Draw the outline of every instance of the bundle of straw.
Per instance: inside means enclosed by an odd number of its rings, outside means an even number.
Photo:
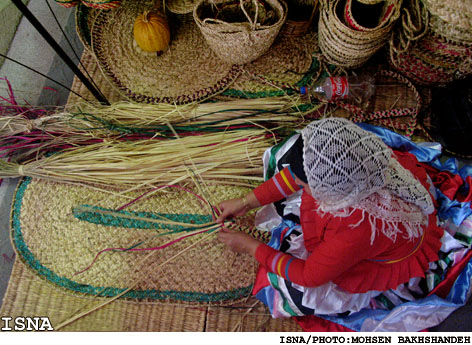
[[[227,102],[179,105],[159,104],[155,105],[127,103],[116,103],[110,106],[82,104],[73,110],[47,115],[33,119],[19,115],[0,117],[0,156],[7,156],[25,149],[16,160],[22,161],[45,152],[62,150],[77,145],[84,145],[107,140],[131,140],[155,138],[173,138],[175,132],[182,136],[229,130],[245,130],[255,128],[266,128],[271,131],[284,127],[295,128],[301,127],[304,122],[304,114],[297,106],[303,103],[296,97],[276,97],[251,100],[239,100]]]
[[[191,181],[196,175],[209,183],[222,183],[240,185],[246,183],[241,181],[262,181],[262,165],[260,157],[266,149],[275,143],[275,139],[263,129],[252,129],[244,131],[231,131],[184,137],[174,140],[157,141],[153,140],[121,141],[110,141],[67,149],[57,153],[21,164],[10,162],[0,161],[0,177],[10,177],[27,176],[66,182],[122,187],[129,186],[151,187],[155,184],[175,184],[185,181]]]

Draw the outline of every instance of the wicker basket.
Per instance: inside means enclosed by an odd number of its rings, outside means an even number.
[[[313,20],[318,9],[318,0],[314,0],[313,2],[311,16],[306,20],[295,20],[288,18],[282,28],[280,34],[288,36],[294,36],[296,37],[305,35],[309,30],[313,23]],[[288,10],[291,11],[290,5]]]
[[[258,58],[269,49],[279,32],[286,19],[287,11],[286,5],[283,1],[275,0],[266,0],[266,2],[275,13],[277,19],[274,24],[265,26],[257,22],[257,11],[255,19],[250,18],[244,9],[242,0],[240,0],[240,6],[244,13],[248,21],[231,23],[222,20],[210,18],[202,18],[202,13],[211,6],[228,3],[224,1],[218,1],[214,2],[207,0],[201,0],[195,7],[193,13],[194,19],[210,47],[216,54],[222,60],[236,64],[244,64],[252,61]],[[258,9],[258,2],[253,0],[254,4]]]
[[[384,17],[376,27],[372,28],[363,27],[359,29],[354,28],[342,18],[338,17],[340,13],[346,13],[346,9],[349,4],[347,0],[321,0],[319,27],[318,27],[320,47],[325,58],[331,63],[335,65],[347,68],[357,68],[362,65],[386,43],[397,19],[399,18],[401,6],[401,1],[388,2],[393,4],[390,15]]]
[[[442,21],[438,16],[432,15],[426,6],[430,1],[416,0],[411,2],[411,6],[404,8],[401,21],[402,25],[397,26],[389,42],[389,61],[392,67],[416,83],[425,86],[445,85],[457,79],[464,78],[472,73],[472,42],[468,44],[460,41],[451,39],[451,35],[439,35],[434,28],[437,23],[434,18]]]
[[[472,45],[461,45],[447,40],[442,37],[429,33],[409,47],[407,51],[397,51],[390,49],[389,61],[392,67],[416,83],[421,85],[430,86],[436,86],[445,85],[457,79],[461,79],[472,74]]]

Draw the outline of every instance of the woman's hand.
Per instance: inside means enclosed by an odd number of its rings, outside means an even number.
[[[240,253],[245,253],[254,256],[257,248],[260,242],[247,234],[242,232],[230,230],[223,227],[219,232],[217,236],[219,241],[223,243],[229,247],[232,251]]]
[[[221,202],[218,206],[221,211],[221,213],[215,222],[222,223],[225,219],[245,215],[249,211],[254,208],[260,206],[258,200],[252,192],[241,198],[232,199]]]
[[[243,198],[232,199],[221,202],[218,206],[221,211],[221,213],[215,222],[221,223],[228,218],[245,215],[249,210]]]

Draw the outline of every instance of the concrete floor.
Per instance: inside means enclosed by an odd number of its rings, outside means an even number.
[[[0,47],[10,46],[8,56],[70,87],[74,75],[27,20],[23,17],[11,42],[4,42],[8,35],[0,36]],[[0,68],[0,77],[6,77],[11,83],[16,97],[20,103],[28,103],[34,105],[62,105],[66,103],[68,95],[68,90],[45,78],[11,61],[6,60]],[[28,7],[48,31],[74,61],[78,61],[75,56],[45,2],[49,3],[71,43],[76,54],[80,56],[83,48],[76,34],[75,27],[74,9],[67,9],[59,6],[52,0],[30,1]],[[17,179],[4,180],[0,187],[0,306],[6,289],[14,259],[14,253],[11,245],[9,233],[9,221],[11,200],[17,183]],[[468,332],[472,331],[472,309],[470,305],[456,311],[450,318],[433,330],[439,331],[462,331]],[[15,16],[8,16],[9,20],[0,20],[0,32],[7,32],[11,25],[16,25]],[[0,81],[0,96],[7,97],[6,83]],[[0,12],[5,6],[5,2],[10,0],[0,0]]]
[[[26,18],[22,18],[16,30],[15,34],[10,37],[6,34],[0,38],[0,47],[9,47],[7,56],[46,75],[68,87],[71,86],[74,75]],[[13,61],[5,60],[0,68],[0,77],[8,79],[11,84],[18,103],[36,105],[62,105],[66,103],[69,91],[44,77],[19,65]],[[75,28],[75,10],[61,7],[53,0],[29,1],[28,8],[61,46],[73,60],[79,62],[74,55],[81,56],[83,47],[77,36]],[[11,200],[16,187],[17,179],[5,179],[0,186],[0,306],[6,289],[14,259],[14,252],[11,245],[9,233],[9,224]],[[0,11],[4,16],[0,24],[0,32],[7,33],[12,26],[16,27],[18,10],[10,1],[0,0]],[[0,96],[8,98],[7,82],[0,81]],[[61,26],[74,49],[75,55],[60,28]],[[58,21],[58,25],[45,1],[48,2]]]

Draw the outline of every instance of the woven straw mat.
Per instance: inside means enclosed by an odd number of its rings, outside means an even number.
[[[282,35],[278,36],[269,50],[263,55],[256,60],[242,67],[243,72],[230,87],[220,95],[224,96],[250,98],[264,97],[284,95],[288,90],[293,89],[298,90],[300,86],[304,86],[311,82],[312,77],[318,75],[320,66],[316,56],[318,52],[318,38],[316,33],[309,31],[306,35],[299,37],[294,37]]]
[[[163,54],[159,56],[155,54],[144,52],[137,46],[133,36],[133,27],[136,17],[150,6],[134,1],[124,1],[121,7],[112,11],[101,11],[94,22],[92,30],[92,48],[101,69],[111,84],[132,100],[140,102],[155,103],[161,102],[182,104],[205,99],[227,88],[241,72],[238,66],[221,62],[206,44],[203,37],[194,23],[183,23],[178,26],[171,27],[171,41],[169,46]]]
[[[151,251],[108,251],[101,254],[93,265],[89,266],[100,251],[109,248],[153,248],[161,246],[186,234],[186,227],[159,223],[159,219],[168,219],[191,225],[211,222],[210,208],[188,192],[172,189],[154,194],[150,197],[142,199],[117,213],[109,214],[143,193],[136,192],[123,196],[102,192],[86,187],[25,178],[18,186],[12,210],[12,237],[18,256],[39,275],[56,285],[78,293],[113,297],[127,289],[132,290],[124,296],[130,298],[149,299],[191,304],[231,304],[250,295],[257,264],[250,256],[232,252],[217,240],[216,235],[204,233],[186,238],[163,249]],[[247,192],[247,188],[240,187],[210,186],[209,192],[215,204],[222,200],[237,197]],[[254,230],[252,234],[262,239],[265,235]],[[254,222],[249,215],[244,221],[248,225]],[[170,231],[179,232],[167,235]]]
[[[82,55],[81,60],[81,64],[79,68],[82,72],[88,74],[108,101],[112,103],[126,100],[126,97],[124,96],[114,88],[109,87],[109,84],[105,77],[101,72],[96,60],[90,51],[85,50]],[[70,107],[74,105],[83,103],[84,99],[91,102],[96,102],[96,100],[92,94],[80,80],[76,77],[74,77],[71,88],[73,92],[69,93],[69,97],[67,102],[67,106]]]
[[[309,30],[307,34],[299,37],[287,36],[280,34],[266,53],[256,60],[243,66],[243,72],[222,92],[215,95],[216,98],[253,98],[285,95],[288,89],[296,89],[309,83],[312,77],[318,75],[320,66],[316,57],[319,53],[317,33]],[[93,20],[99,14],[97,10],[89,9],[83,6],[78,6],[76,13],[77,31],[81,40],[86,48],[90,46],[90,33]],[[97,81],[103,79],[102,73],[95,68],[85,52],[84,57],[87,63],[87,69],[95,82],[100,85]],[[120,100],[126,99],[127,90],[120,90],[117,83],[113,82],[113,94]],[[174,23],[170,21],[171,27],[188,26],[195,25],[187,22]],[[194,69],[193,73],[199,74],[200,66],[192,65]],[[114,80],[112,76],[105,73],[107,80]],[[149,59],[149,56],[139,55],[139,59]],[[170,70],[174,67],[170,66],[166,73],[175,74]],[[102,88],[103,93],[108,92]],[[133,100],[137,100],[137,95]],[[202,68],[206,67],[205,63]],[[191,62],[183,62],[186,64]]]
[[[49,283],[37,275],[20,260],[16,260],[13,268],[9,285],[0,311],[0,315],[8,315],[12,317],[30,315],[36,315],[47,316],[55,329],[61,324],[69,320],[81,312],[95,310],[60,329],[64,331],[127,331],[131,332],[142,331],[165,332],[236,331],[266,331],[279,332],[288,331],[293,332],[302,330],[292,319],[272,319],[263,305],[252,297],[246,302],[231,307],[217,306],[206,307],[202,306],[194,307],[181,304],[177,305],[157,303],[150,300],[142,301],[126,300],[120,299],[94,310],[98,306],[103,303],[104,299],[71,292]]]

